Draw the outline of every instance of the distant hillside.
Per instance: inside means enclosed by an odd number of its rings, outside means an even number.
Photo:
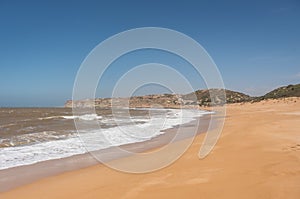
[[[217,97],[213,100],[215,105],[220,105],[224,104],[224,99],[220,99],[217,94],[223,91],[219,89],[211,89],[209,90],[199,90],[194,93],[184,95],[176,94],[162,94],[152,95],[138,96],[134,96],[129,99],[129,107],[150,107],[156,104],[164,107],[173,108],[180,108],[181,106],[190,107],[207,106],[211,106],[211,102],[210,93],[216,94]],[[87,99],[83,100],[75,101],[70,100],[65,103],[65,107],[72,107],[72,103],[77,107],[94,107],[92,106],[103,108],[110,107],[113,101],[114,106],[119,106],[121,107],[126,105],[128,98],[117,98],[113,100],[109,98],[98,98],[96,99]],[[242,93],[237,92],[228,90],[225,90],[227,103],[232,103],[250,101],[251,97]]]
[[[211,102],[210,93],[212,93],[216,95],[214,96],[218,96],[218,93],[223,92],[222,90],[218,89],[213,89],[207,90],[198,90],[194,93],[186,94],[188,95],[183,95],[182,98],[187,100],[189,99],[191,100],[195,94],[198,100],[198,104],[201,106],[209,106]],[[229,103],[234,103],[250,101],[252,98],[248,95],[238,92],[225,89],[226,98],[226,102]],[[213,99],[213,101],[217,104],[224,102],[224,99]]]
[[[275,99],[287,97],[300,97],[300,84],[295,84],[297,85],[290,85],[281,87],[274,90],[268,93],[263,96],[257,98],[258,100],[269,99]]]
[[[211,106],[212,102],[210,97],[210,93],[217,98],[213,99],[214,105],[220,105],[224,104],[224,99],[220,99],[218,95],[213,95],[224,91],[220,89],[213,89],[205,90],[198,90],[193,93],[183,95],[177,94],[162,94],[152,95],[138,96],[134,96],[129,99],[129,107],[150,107],[155,104],[165,107],[172,108],[179,108],[184,105],[186,107]],[[300,97],[300,84],[295,85],[290,85],[278,88],[270,92],[263,96],[257,97],[252,97],[248,95],[242,93],[229,90],[225,90],[226,98],[226,103],[254,102],[259,101],[266,99],[275,99],[287,97]],[[65,107],[72,107],[72,103],[76,107],[99,107],[104,108],[111,107],[112,101],[116,107],[118,106],[122,107],[126,105],[128,101],[128,98],[118,98],[114,99],[106,98],[98,98],[96,99],[87,99],[83,100],[75,101],[70,100],[65,103]]]

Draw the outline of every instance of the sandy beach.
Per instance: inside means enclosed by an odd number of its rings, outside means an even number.
[[[125,198],[227,198],[300,198],[300,135],[299,131],[300,117],[300,98],[288,98],[279,100],[268,100],[255,103],[233,104],[227,106],[227,112],[225,124],[222,134],[212,153],[203,159],[199,159],[197,155],[205,134],[198,134],[192,145],[180,159],[166,168],[147,174],[131,174],[115,171],[103,165],[97,165],[45,178],[0,194],[0,199],[18,198]],[[133,164],[137,159],[136,155],[113,161],[129,161]],[[186,140],[182,140],[172,144],[174,148]]]

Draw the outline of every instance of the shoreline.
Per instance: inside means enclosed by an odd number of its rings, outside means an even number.
[[[82,169],[100,164],[104,164],[97,160],[88,152],[84,154],[80,154],[64,158],[49,160],[44,161],[35,163],[30,165],[24,165],[10,168],[2,170],[0,170],[0,193],[12,190],[21,186],[23,186],[48,177],[54,176],[68,172]],[[170,142],[174,137],[178,128],[178,126],[168,129],[164,130],[165,133],[157,136],[151,139],[146,141],[117,146],[131,152],[139,153],[156,149],[162,147]],[[182,137],[176,137],[176,141],[186,139],[192,136],[193,132],[189,133],[189,129],[195,127],[193,126],[198,125],[198,130],[196,136],[201,133],[205,133],[207,129],[212,116],[212,114],[205,114],[188,123],[181,125],[180,126],[187,133]],[[105,155],[105,161],[112,161],[120,158],[124,158],[124,154],[119,154],[113,149],[116,147],[110,147],[110,148],[98,150],[97,153],[101,153]]]
[[[300,98],[293,98],[285,100],[272,100],[255,103],[251,103],[228,105],[225,125],[221,137],[211,153],[203,159],[199,159],[197,155],[205,134],[198,135],[189,148],[176,162],[163,169],[154,172],[143,174],[130,174],[117,171],[100,164],[76,170],[45,178],[9,191],[0,193],[0,197],[4,199],[25,198],[70,198],[74,199],[91,198],[123,198],[127,199],[142,198],[193,198],[197,199],[202,197],[209,199],[221,198],[225,199],[238,198],[250,199],[257,198],[281,198],[298,199],[300,195],[300,136],[299,132],[300,112]],[[132,156],[114,160],[121,163],[125,161],[134,164],[138,161],[138,157]],[[175,148],[185,140],[170,144]]]

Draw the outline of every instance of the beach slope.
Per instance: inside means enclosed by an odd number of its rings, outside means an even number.
[[[143,174],[128,174],[116,171],[101,165],[69,172],[46,178],[24,186],[0,194],[0,199],[18,198],[106,198],[198,198],[274,198],[300,198],[300,98],[289,98],[277,100],[266,100],[255,103],[234,104],[228,105],[225,125],[221,136],[213,151],[204,159],[199,159],[197,155],[205,134],[198,135],[192,145],[180,159],[168,167],[153,173]],[[136,160],[136,156],[127,157],[132,163]],[[172,143],[176,146],[181,143]]]

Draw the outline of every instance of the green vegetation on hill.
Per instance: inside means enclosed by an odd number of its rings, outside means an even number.
[[[217,89],[211,89],[209,90],[197,90],[196,92],[185,95],[182,96],[183,99],[188,100],[194,100],[192,99],[195,95],[197,97],[198,103],[201,106],[210,106],[213,100],[214,104],[223,104],[225,103],[225,99],[220,99],[220,96],[223,96],[222,93],[225,90]],[[252,99],[250,96],[242,93],[229,90],[226,90],[225,88],[226,102],[229,103],[233,103],[249,101]]]
[[[290,85],[281,87],[274,90],[264,95],[265,96],[258,97],[259,100],[268,99],[275,99],[289,97],[300,97],[300,84],[295,84],[297,85]]]
[[[226,103],[233,103],[248,102],[250,101],[255,102],[267,99],[276,99],[288,97],[300,97],[300,84],[295,84],[297,85],[290,85],[281,87],[274,90],[262,96],[256,97],[252,97],[248,95],[242,93],[229,90],[225,89],[226,99]],[[214,95],[213,93],[223,92],[223,90],[217,89],[211,89],[209,90],[199,90],[193,93],[187,94],[188,95],[183,95],[182,98],[186,100],[192,100],[193,96],[197,96],[198,104],[201,106],[209,106],[212,104],[212,100],[215,104],[220,104],[224,102],[224,99],[212,99],[211,101],[211,93],[213,97]]]

